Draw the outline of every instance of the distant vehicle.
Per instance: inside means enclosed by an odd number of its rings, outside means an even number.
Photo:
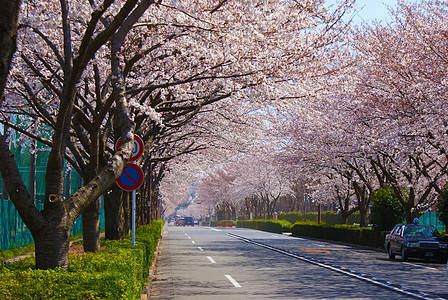
[[[190,226],[194,226],[194,221],[193,217],[185,217],[184,220],[184,224],[185,226],[189,225]]]
[[[178,226],[184,226],[185,224],[184,218],[177,218],[175,221],[175,225]]]
[[[448,240],[437,231],[435,227],[431,225],[415,224],[397,224],[390,233],[386,235],[384,245],[388,253],[390,259],[394,259],[396,254],[401,255],[401,261],[407,261],[409,257],[424,258],[427,262],[432,258],[437,258],[442,261],[446,262],[448,255]]]

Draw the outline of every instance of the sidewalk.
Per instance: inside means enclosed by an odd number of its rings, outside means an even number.
[[[149,292],[149,299],[174,299],[174,292],[175,288],[173,282],[173,273],[170,252],[168,251],[169,243],[168,239],[169,237],[168,228],[167,230],[168,225],[165,225],[162,234],[159,245],[156,265]]]

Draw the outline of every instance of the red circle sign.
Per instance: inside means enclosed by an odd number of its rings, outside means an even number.
[[[134,146],[132,151],[131,156],[129,159],[129,163],[130,162],[137,160],[143,153],[144,147],[142,139],[139,136],[135,135],[134,136]],[[115,147],[115,148],[117,151],[121,144],[121,136],[117,141]]]
[[[117,180],[117,183],[120,188],[126,191],[131,191],[135,190],[139,188],[143,182],[144,175],[142,169],[137,165],[132,163],[128,163],[123,170],[122,174],[120,176]]]

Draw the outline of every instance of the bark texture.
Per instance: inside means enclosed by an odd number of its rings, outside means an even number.
[[[2,102],[4,89],[5,88],[12,58],[16,49],[16,41],[18,24],[18,20],[19,12],[21,4],[21,0],[0,0],[0,8],[1,6],[0,15],[0,103]]]

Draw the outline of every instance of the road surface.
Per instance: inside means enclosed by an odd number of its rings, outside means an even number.
[[[240,228],[181,227],[175,226],[165,226],[159,250],[159,257],[149,297],[151,299],[350,299],[433,299],[448,298],[448,281],[446,277],[446,265],[439,263],[425,263],[419,260],[411,260],[405,263],[398,260],[389,260],[385,251],[315,240]]]

